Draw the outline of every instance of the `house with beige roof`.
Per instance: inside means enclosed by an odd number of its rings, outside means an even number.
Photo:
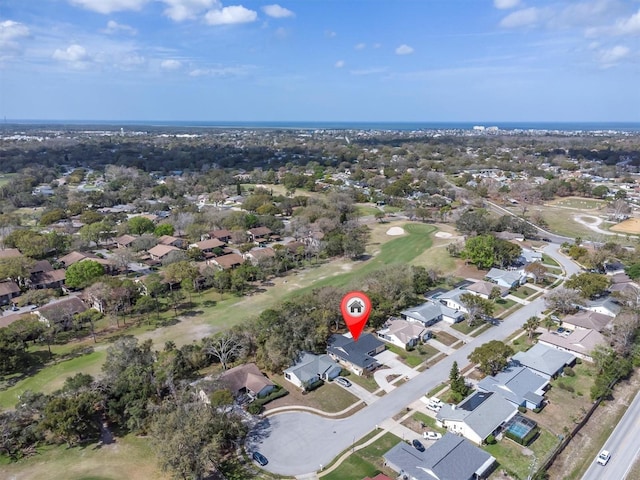
[[[258,368],[255,363],[248,363],[250,364],[240,365],[225,371],[220,375],[219,380],[225,386],[237,397],[247,395],[252,398],[260,398],[266,396],[275,388],[275,384],[263,374]]]
[[[591,329],[602,332],[608,328],[613,320],[613,317],[600,313],[588,310],[579,310],[576,314],[568,315],[562,319],[562,327],[570,330],[581,329]]]
[[[509,294],[509,289],[503,286],[493,283],[487,281],[481,280],[470,285],[465,288],[468,292],[481,297],[485,299],[489,299],[492,293],[494,288],[498,288],[500,297],[504,297]]]
[[[161,261],[165,257],[170,253],[174,251],[180,251],[180,249],[172,245],[168,245],[158,244],[147,251],[153,260]]]
[[[222,269],[231,269],[243,264],[245,260],[242,256],[236,253],[230,253],[222,256],[214,257],[208,260],[208,263]]]
[[[390,318],[379,331],[375,331],[378,338],[384,341],[405,349],[412,348],[429,339],[431,335],[429,330],[421,323],[409,321],[397,318]]]
[[[591,356],[591,352],[598,346],[607,344],[605,337],[597,331],[592,329],[577,329],[567,336],[560,335],[553,332],[544,332],[538,339],[538,343],[549,346],[558,350],[570,353],[586,361],[593,362],[593,358]]]
[[[21,291],[19,287],[15,282],[11,281],[0,282],[0,304],[3,305],[9,304],[13,298],[19,296]]]

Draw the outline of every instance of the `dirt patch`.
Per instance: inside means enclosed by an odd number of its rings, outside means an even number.
[[[550,478],[579,478],[578,469],[586,469],[593,458],[597,453],[621,416],[633,399],[640,388],[640,374],[634,373],[630,380],[622,382],[615,388],[614,399],[603,403],[594,413],[588,422],[572,440],[548,471]],[[603,433],[603,426],[607,426],[607,430]]]
[[[640,218],[630,218],[614,226],[610,227],[610,230],[618,232],[634,234],[640,234]]]

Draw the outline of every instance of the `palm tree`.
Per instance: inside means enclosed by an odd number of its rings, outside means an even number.
[[[540,325],[540,318],[536,316],[532,316],[527,320],[523,326],[523,329],[527,332],[529,340],[532,340],[535,333],[537,329]]]

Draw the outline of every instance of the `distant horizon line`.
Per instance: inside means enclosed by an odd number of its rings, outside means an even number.
[[[261,128],[301,128],[305,129],[314,127],[344,129],[362,127],[384,129],[392,129],[399,127],[403,129],[440,128],[447,128],[470,129],[476,126],[481,127],[496,127],[502,129],[561,129],[576,130],[589,129],[596,130],[616,128],[640,130],[640,121],[556,121],[550,120],[538,121],[534,120],[500,121],[491,120],[477,121],[447,121],[443,120],[438,121],[352,120],[197,120],[117,120],[75,119],[14,119],[4,118],[1,125],[38,125],[113,126],[186,127],[203,128],[203,127],[220,128],[239,127],[248,128],[254,127]]]

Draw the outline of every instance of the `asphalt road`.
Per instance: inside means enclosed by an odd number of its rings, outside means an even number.
[[[475,347],[492,340],[504,340],[520,327],[531,316],[540,315],[545,308],[544,299],[540,297],[507,317],[500,325],[488,330],[435,365],[401,386],[383,396],[377,401],[347,418],[337,420],[320,417],[313,414],[301,412],[289,412],[267,418],[257,424],[247,439],[246,447],[249,452],[258,450],[268,458],[269,463],[265,468],[274,473],[284,475],[299,475],[317,471],[321,465],[327,465],[341,452],[350,447],[384,420],[393,416],[424,395],[448,377],[453,362],[457,361],[461,369],[469,363],[467,357]],[[558,245],[548,245],[544,251],[561,263],[569,275],[579,270],[577,266],[564,257],[557,254]]]
[[[582,478],[582,480],[599,480],[603,479],[612,480],[625,480],[634,463],[640,454],[640,395],[636,395],[635,398],[605,444],[603,449],[611,452],[611,457],[606,466],[598,465],[594,458],[589,468]]]

